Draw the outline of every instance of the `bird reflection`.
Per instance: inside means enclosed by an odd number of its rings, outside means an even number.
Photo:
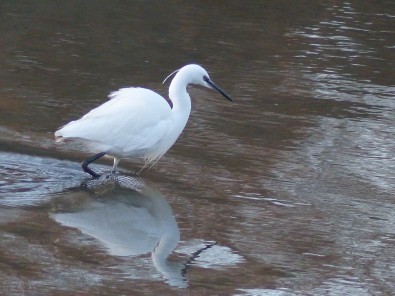
[[[79,191],[89,191],[89,198],[79,198],[77,202],[73,202],[68,199],[58,203],[56,213],[52,215],[54,220],[63,225],[79,229],[81,232],[97,239],[106,247],[110,255],[119,256],[133,256],[151,253],[152,262],[168,284],[172,286],[181,287],[187,287],[186,270],[187,262],[180,262],[168,260],[169,256],[177,246],[180,238],[180,232],[170,206],[160,193],[141,179],[115,175],[105,177],[83,183]]]

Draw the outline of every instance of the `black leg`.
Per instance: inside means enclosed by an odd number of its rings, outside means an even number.
[[[97,178],[101,176],[100,175],[96,173],[88,167],[89,164],[100,158],[106,154],[103,152],[101,152],[89,158],[82,162],[82,167],[83,171],[87,173],[93,177],[93,178]]]

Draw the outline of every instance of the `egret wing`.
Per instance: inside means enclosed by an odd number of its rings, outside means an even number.
[[[80,119],[69,123],[56,132],[55,135],[59,137],[72,138],[78,138],[108,145],[110,149],[118,154],[124,154],[130,156],[135,152],[136,155],[143,154],[148,150],[154,148],[166,132],[169,126],[171,118],[171,109],[167,102],[159,95],[147,89],[139,88],[124,88],[113,93],[109,96],[110,100],[89,112]]]

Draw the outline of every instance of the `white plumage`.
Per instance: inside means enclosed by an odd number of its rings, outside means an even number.
[[[105,154],[114,157],[114,163],[113,172],[115,172],[118,162],[123,158],[144,157],[147,165],[152,165],[164,155],[177,139],[186,125],[191,109],[191,101],[186,89],[188,84],[196,84],[215,89],[231,101],[230,97],[211,81],[207,73],[200,65],[187,65],[179,70],[172,81],[169,90],[169,96],[173,107],[160,95],[150,90],[142,88],[123,88],[110,94],[109,100],[86,114],[82,118],[67,124],[54,133],[58,142],[66,139],[79,142],[86,146],[93,152],[98,154],[82,163],[84,171],[95,177],[99,176],[88,168],[89,163],[97,159]]]

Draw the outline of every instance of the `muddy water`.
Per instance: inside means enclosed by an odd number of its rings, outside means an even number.
[[[390,295],[395,293],[395,144],[395,98],[394,74],[395,6],[390,0],[364,3],[357,1],[298,1],[291,4],[287,1],[218,1],[211,3],[86,1],[82,2],[5,2],[1,4],[0,83],[0,295]],[[235,99],[231,104],[213,92],[192,87],[193,111],[186,129],[176,144],[154,168],[136,175],[142,164],[139,160],[122,161],[120,176],[93,182],[80,171],[79,162],[89,155],[71,147],[55,145],[52,135],[56,128],[103,102],[110,91],[129,85],[145,86],[166,95],[168,86],[159,84],[170,72],[189,62],[200,63],[208,69],[213,79]],[[111,160],[103,160],[94,167],[105,172],[111,169]]]

